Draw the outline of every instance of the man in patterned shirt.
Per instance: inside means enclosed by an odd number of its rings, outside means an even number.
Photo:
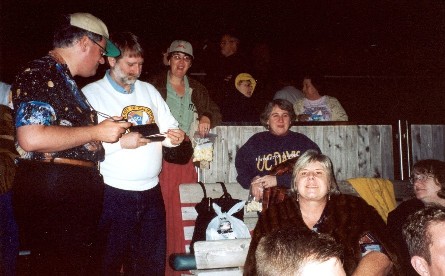
[[[99,65],[104,63],[104,56],[118,56],[120,53],[117,47],[108,40],[108,29],[101,20],[88,13],[75,13],[64,17],[54,33],[53,48],[46,56],[29,63],[18,75],[12,86],[13,101],[16,112],[15,123],[17,130],[16,145],[21,156],[19,161],[13,188],[13,203],[22,243],[31,250],[31,271],[36,275],[91,275],[89,268],[94,258],[93,250],[95,230],[101,213],[104,184],[97,166],[98,162],[104,158],[104,151],[101,142],[116,142],[131,124],[125,121],[119,122],[122,117],[111,117],[98,124],[95,110],[90,105],[77,86],[74,76],[89,77],[94,75]]]

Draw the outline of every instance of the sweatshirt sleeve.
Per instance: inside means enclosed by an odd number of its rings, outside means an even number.
[[[302,114],[304,110],[303,109],[303,99],[299,99],[294,103],[293,107],[294,111],[297,116]],[[295,120],[298,121],[298,118]]]
[[[158,124],[160,132],[161,133],[167,132],[170,129],[178,129],[179,125],[177,121],[171,113],[169,108],[167,104],[155,87],[150,85],[149,87],[155,91],[152,91],[153,99],[156,103],[157,110],[157,114],[156,123]],[[162,143],[163,146],[169,147],[173,147],[178,146],[172,144],[170,139],[166,138]]]
[[[339,99],[333,98],[335,97],[330,97],[330,106],[332,114],[332,121],[348,121],[348,117],[345,110],[344,109],[338,100]]]
[[[288,189],[291,188],[292,174],[290,173],[285,173],[285,174],[278,176],[277,177],[277,186],[288,188]]]
[[[236,155],[235,161],[235,165],[237,172],[237,180],[238,182],[243,188],[248,189],[250,188],[250,184],[252,179],[256,175],[252,175],[252,173],[248,166],[249,162],[248,163],[247,157],[249,150],[247,149],[248,145],[244,144],[238,151]]]

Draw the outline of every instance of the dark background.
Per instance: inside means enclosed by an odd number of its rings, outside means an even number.
[[[89,12],[102,19],[111,31],[132,31],[141,38],[146,51],[144,75],[148,76],[160,70],[161,53],[174,39],[183,39],[191,41],[197,56],[210,56],[209,64],[213,66],[211,58],[218,54],[219,34],[226,29],[236,29],[241,37],[243,53],[250,55],[255,47],[265,42],[270,47],[271,61],[268,66],[270,78],[289,70],[301,73],[315,70],[326,77],[327,81],[323,92],[338,98],[347,112],[352,122],[393,123],[400,119],[428,123],[443,122],[445,115],[445,1],[378,1],[267,1],[263,0],[251,1],[234,0],[218,1],[211,0],[155,1],[150,0],[116,1],[92,0],[88,1],[22,0],[0,0],[0,79],[11,83],[16,72],[25,62],[43,56],[51,47],[52,31],[58,15],[65,13]],[[193,70],[198,71],[207,63],[196,58]],[[103,76],[100,71],[95,79]],[[89,80],[78,80],[83,83]]]

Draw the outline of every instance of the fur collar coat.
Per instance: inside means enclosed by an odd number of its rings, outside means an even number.
[[[331,195],[324,210],[325,218],[318,229],[320,233],[330,234],[339,243],[343,245],[344,251],[344,267],[347,274],[351,275],[361,259],[361,252],[359,242],[360,238],[367,232],[371,232],[375,238],[377,238],[383,246],[387,254],[393,263],[392,275],[402,275],[402,269],[399,264],[397,255],[394,247],[386,231],[386,225],[375,209],[369,205],[361,198],[349,195]],[[244,269],[244,275],[256,275],[256,268],[255,253],[259,240],[265,235],[276,229],[287,227],[294,227],[298,228],[303,227],[307,229],[302,217],[299,206],[298,198],[296,194],[292,194],[279,204],[271,205],[260,217],[254,231]]]

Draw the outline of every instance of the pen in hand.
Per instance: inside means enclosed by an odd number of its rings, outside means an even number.
[[[113,116],[107,114],[96,110],[95,111],[97,114],[98,115],[105,118],[110,119],[111,119],[116,122],[128,122],[128,120],[123,118],[118,120],[114,119]]]

